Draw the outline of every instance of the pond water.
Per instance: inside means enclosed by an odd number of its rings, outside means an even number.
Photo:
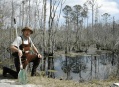
[[[95,79],[103,79],[103,80],[108,78],[112,73],[115,74],[115,70],[117,70],[116,65],[117,67],[116,61],[117,61],[115,57],[114,59],[114,56],[110,54],[104,53],[105,54],[95,55],[87,55],[72,57],[68,57],[63,54],[59,56],[57,56],[54,60],[54,67],[57,72],[55,73],[55,77],[58,78],[67,79],[71,79],[75,81],[81,81]]]

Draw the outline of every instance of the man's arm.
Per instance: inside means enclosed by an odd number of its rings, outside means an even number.
[[[16,46],[12,45],[11,44],[10,48],[12,52],[18,52],[18,48]]]
[[[16,46],[12,45],[11,44],[10,48],[12,51],[13,52],[18,52],[19,57],[20,57],[24,54],[22,54],[22,50],[18,49]]]
[[[16,37],[16,38],[12,44],[11,44],[10,48],[12,52],[18,52],[18,54],[21,58],[22,54],[22,51],[18,48],[21,43],[21,37],[17,36],[19,37]]]
[[[33,45],[32,48],[33,46],[33,50],[37,55],[38,53],[38,57],[41,58],[42,58],[41,54],[39,53],[37,48]]]

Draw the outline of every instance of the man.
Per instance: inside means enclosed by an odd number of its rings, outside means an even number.
[[[26,27],[22,29],[22,34],[23,32],[22,36],[18,36],[11,45],[11,47],[10,47],[13,53],[14,58],[15,56],[14,61],[16,69],[17,72],[14,71],[6,67],[3,67],[3,76],[6,76],[7,73],[9,73],[15,78],[19,77],[18,76],[18,74],[20,70],[19,56],[21,58],[23,67],[25,69],[29,62],[33,62],[33,65],[31,75],[32,76],[36,75],[36,70],[40,62],[41,57],[42,58],[41,54],[40,54],[35,46],[32,41],[30,37],[31,34],[33,34],[33,32],[31,28],[30,27]],[[34,53],[32,52],[31,54],[31,50],[35,51],[34,52]]]

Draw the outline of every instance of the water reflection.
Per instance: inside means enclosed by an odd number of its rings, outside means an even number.
[[[55,75],[57,78],[68,79],[68,80],[71,79],[77,81],[81,81],[95,79],[107,79],[110,74],[112,74],[113,71],[116,70],[116,62],[115,63],[114,61],[116,61],[116,57],[115,59],[114,56],[113,56],[109,54],[105,53],[106,54],[96,55],[86,55],[82,56],[70,57],[63,55],[60,56],[55,59],[54,61],[55,71],[56,69],[57,73],[55,73]],[[112,65],[112,60],[113,62],[113,63]]]

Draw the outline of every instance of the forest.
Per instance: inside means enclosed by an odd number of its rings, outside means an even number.
[[[16,20],[17,24],[18,34],[21,35],[23,27],[28,26],[32,27],[34,33],[31,37],[34,43],[38,48],[39,52],[41,52],[44,58],[42,61],[42,68],[43,72],[46,68],[46,61],[48,65],[47,70],[54,70],[54,68],[53,63],[54,65],[53,57],[56,52],[58,52],[62,51],[66,54],[73,52],[74,53],[80,53],[84,52],[87,53],[88,49],[93,46],[93,48],[96,48],[97,50],[104,51],[108,51],[113,55],[119,56],[118,55],[118,51],[119,53],[118,47],[118,43],[119,37],[118,39],[119,33],[119,21],[115,19],[115,17],[114,16],[109,14],[110,13],[99,14],[99,10],[101,6],[97,6],[96,0],[87,0],[83,5],[77,4],[73,6],[67,5],[63,6],[66,0],[0,0],[0,52],[0,62],[2,65],[1,67],[5,64],[11,68],[11,64],[10,60],[12,60],[11,50],[9,48],[11,44],[15,38],[16,37],[14,23],[14,17]],[[49,73],[49,77],[54,77],[52,73],[54,71],[50,71]],[[7,59],[9,59],[7,63],[5,62],[1,63],[6,60],[7,61]],[[89,19],[89,16],[91,16],[91,19]],[[118,65],[118,61],[116,61]],[[88,12],[90,11],[91,13]]]

